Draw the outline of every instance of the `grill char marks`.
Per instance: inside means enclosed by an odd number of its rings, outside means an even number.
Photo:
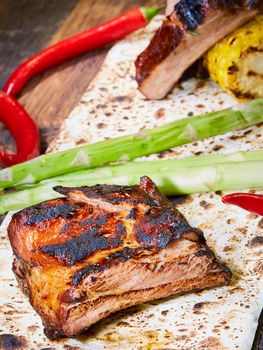
[[[181,220],[181,215],[178,215],[178,212],[173,210],[172,208],[167,208],[164,213],[162,210],[161,213],[157,207],[153,207],[150,211],[146,212],[144,219],[136,222],[134,226],[134,230],[137,240],[139,243],[148,247],[155,247],[158,249],[162,249],[166,247],[169,243],[175,240],[180,238],[181,234],[186,232],[192,230],[191,226],[187,222],[186,220]]]
[[[64,243],[44,246],[40,248],[41,252],[46,253],[56,258],[61,261],[67,265],[75,265],[77,261],[81,261],[88,257],[92,254],[99,251],[117,247],[121,245],[122,243],[120,232],[116,231],[116,235],[112,238],[107,238],[103,235],[100,235],[98,229],[93,229],[83,233],[79,236],[75,238],[69,239]]]
[[[69,197],[81,199],[82,201],[93,204],[99,202],[94,202],[103,198],[103,202],[115,205],[118,211],[118,205],[126,204],[135,205],[142,203],[146,203],[149,205],[154,205],[155,203],[154,199],[143,191],[141,189],[139,186],[129,187],[131,186],[105,185],[97,185],[89,187],[71,188],[62,187],[58,186],[54,187],[54,190]]]
[[[237,10],[244,9],[252,9],[259,5],[259,1],[247,0],[211,0],[182,0],[174,6],[174,10],[179,20],[187,30],[194,30],[200,25],[201,25],[204,19],[209,13],[209,11],[220,9],[227,11]]]
[[[61,199],[62,204],[55,206],[51,206],[47,205],[47,206],[38,205],[38,206],[27,209],[28,218],[25,223],[27,226],[36,225],[42,223],[43,221],[56,219],[60,217],[63,218],[68,218],[72,217],[81,206],[81,204],[73,204],[69,203],[63,199]]]
[[[201,0],[183,0],[176,4],[174,10],[177,15],[178,18],[183,25],[187,30],[195,30],[203,21],[203,20],[207,14],[211,9],[211,5],[210,7],[208,0],[199,1]]]
[[[67,265],[75,265],[77,261],[81,261],[95,253],[99,251],[118,247],[122,244],[123,240],[123,236],[125,233],[125,227],[120,223],[114,223],[111,228],[114,234],[110,234],[107,238],[103,233],[103,226],[97,223],[106,223],[106,218],[97,218],[94,220],[90,220],[86,223],[93,228],[87,230],[83,233],[76,237],[66,240],[64,243],[47,245],[40,248],[41,252],[46,253],[55,258],[61,261]]]
[[[139,186],[129,187],[100,185],[88,188],[55,188],[67,197],[45,202],[17,213],[13,217],[8,228],[8,234],[15,256],[13,270],[23,291],[28,295],[31,303],[42,318],[45,328],[45,334],[53,340],[65,336],[74,337],[102,318],[113,312],[144,302],[182,292],[230,283],[231,272],[218,263],[213,253],[207,246],[201,231],[191,227],[183,216],[159,191],[149,178],[143,176]]]
[[[256,16],[260,11],[260,1],[242,0],[180,0],[174,7],[174,11],[168,16],[164,20],[161,26],[156,32],[147,48],[138,56],[135,62],[136,70],[136,79],[142,93],[149,99],[161,99],[170,91],[179,80],[187,69],[209,49],[217,42],[240,26]]]

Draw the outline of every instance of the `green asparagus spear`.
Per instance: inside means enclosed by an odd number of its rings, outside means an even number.
[[[157,185],[161,191],[167,195],[185,194],[221,190],[239,190],[245,188],[263,188],[263,150],[261,151],[236,153],[229,155],[221,155],[197,157],[179,160],[161,160],[153,162],[135,162],[122,165],[114,165],[99,169],[91,170],[86,170],[87,176],[83,170],[81,173],[71,174],[55,178],[49,182],[43,183],[35,187],[4,195],[0,199],[0,214],[12,210],[20,209],[48,199],[59,197],[61,196],[53,190],[53,186],[60,185],[67,187],[91,186],[97,184],[108,184],[131,185],[138,184],[141,176],[148,175]]]
[[[100,180],[104,178],[113,177],[113,178],[121,174],[130,174],[143,173],[146,169],[148,174],[155,172],[163,172],[168,171],[171,169],[178,169],[182,167],[184,168],[188,166],[200,166],[213,165],[219,163],[229,163],[244,161],[252,161],[263,160],[263,153],[262,149],[257,151],[243,151],[227,154],[216,154],[201,156],[163,160],[151,161],[134,161],[119,165],[113,165],[78,171],[48,179],[43,180],[35,184],[24,184],[16,186],[17,190],[32,188],[49,183],[59,182],[62,186],[64,182],[68,183],[73,182],[85,181],[98,179]]]
[[[0,171],[0,188],[5,188],[24,183],[34,183],[44,179],[51,178],[56,176],[83,169],[93,168],[114,162],[131,160],[141,156],[144,156],[198,140],[235,130],[239,130],[254,125],[263,121],[263,99],[256,99],[252,101],[244,103],[241,109],[231,108],[194,117],[186,118],[132,135],[120,137],[92,144],[85,145],[61,152],[43,155],[30,161],[7,168]]]

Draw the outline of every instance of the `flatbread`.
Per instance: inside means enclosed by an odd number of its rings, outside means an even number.
[[[17,286],[11,267],[13,256],[6,234],[6,230],[11,214],[5,219],[0,231],[0,332],[16,335],[30,349],[90,349],[94,350],[107,349],[149,350],[153,349],[196,350],[250,350],[263,304],[263,249],[262,240],[256,237],[263,237],[263,219],[233,206],[227,206],[221,203],[221,193],[209,193],[188,196],[177,205],[192,226],[198,227],[204,231],[207,242],[221,261],[227,264],[235,275],[231,286],[211,289],[196,293],[190,293],[144,304],[115,314],[91,327],[87,333],[77,339],[68,339],[60,341],[50,341],[44,336],[41,321]],[[50,144],[49,152],[63,150],[87,142],[94,142],[107,138],[131,133],[181,118],[238,104],[210,81],[190,79],[175,88],[167,98],[161,101],[148,101],[139,93],[134,77],[135,71],[133,62],[139,52],[145,48],[154,31],[160,24],[163,16],[158,16],[147,28],[134,34],[116,45],[111,49],[100,71],[82,98],[79,105],[71,112],[62,127],[58,138]],[[260,149],[262,145],[263,126],[200,141],[149,157],[143,159],[153,159],[191,156],[196,154],[221,153],[228,153],[240,150]]]

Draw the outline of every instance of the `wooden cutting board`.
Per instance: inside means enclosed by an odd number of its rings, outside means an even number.
[[[46,149],[51,140],[56,136],[62,122],[78,102],[103,62],[108,49],[106,48],[88,54],[57,67],[33,79],[25,88],[19,100],[29,113],[36,121],[41,131],[42,151]],[[49,43],[55,43],[78,32],[121,14],[128,9],[137,5],[140,6],[162,5],[164,1],[158,0],[147,0],[149,1],[138,0],[131,2],[127,0],[120,1],[116,0],[80,0],[70,14],[52,37]],[[5,149],[14,150],[14,144],[8,132],[3,129],[0,132],[0,145],[4,145]],[[258,350],[263,349],[262,333],[259,330],[253,348]],[[4,4],[3,0],[0,6]]]

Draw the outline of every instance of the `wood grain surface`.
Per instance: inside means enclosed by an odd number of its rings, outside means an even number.
[[[51,1],[47,0],[41,0],[37,1],[33,0],[0,0],[0,89],[3,85],[7,78],[16,67],[24,60],[28,57],[36,53],[49,43],[50,39],[62,24],[77,4],[79,0],[55,0]],[[6,148],[12,143],[9,133],[3,127],[0,131],[0,148]]]
[[[41,131],[42,143],[42,151],[44,151],[50,141],[56,134],[62,122],[68,114],[78,102],[81,96],[100,67],[108,50],[109,49],[105,48],[88,54],[59,66],[33,79],[28,84],[23,91],[19,100],[29,113],[36,121]],[[87,0],[80,0],[76,6],[62,25],[49,42],[52,44],[102,22],[110,19],[122,13],[128,9],[137,6],[163,4],[162,0],[150,0],[124,1],[112,0],[108,1],[100,0],[95,1]],[[13,150],[14,146],[8,133],[2,131],[0,134],[0,144],[5,145],[5,148]],[[60,1],[57,5],[61,7]]]
[[[33,0],[0,0],[0,82],[2,86],[10,73],[22,60],[35,53],[50,43],[55,43],[74,34],[118,15],[130,8],[139,5],[163,5],[163,0],[140,0],[132,1],[126,0],[121,1],[115,0],[66,0],[41,0],[37,1]],[[55,136],[62,122],[77,103],[100,67],[109,48],[105,48],[85,55],[55,68],[35,78],[27,85],[19,99],[29,113],[36,121],[41,131],[42,145],[42,151],[44,152],[48,144]],[[9,134],[5,129],[0,128],[0,149],[15,150],[14,144]],[[262,327],[259,327],[253,348],[254,350],[263,350]],[[263,324],[263,315],[260,323]]]

